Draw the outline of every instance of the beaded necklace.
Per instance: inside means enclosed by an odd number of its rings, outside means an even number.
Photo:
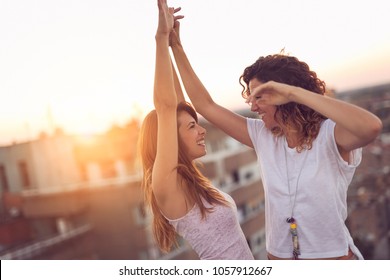
[[[299,181],[307,156],[307,151],[305,151],[305,155],[303,161],[302,160],[302,165],[298,174],[295,188],[295,192],[294,197],[292,202],[292,197],[289,176],[288,164],[287,159],[287,150],[286,146],[288,146],[287,138],[286,137],[286,142],[284,146],[284,152],[285,156],[286,168],[287,181],[289,197],[291,210],[290,213],[290,217],[286,218],[286,222],[290,224],[290,228],[289,230],[291,234],[292,238],[293,248],[293,259],[297,261],[299,254],[300,256],[300,248],[298,238],[297,224],[295,219],[294,216],[294,209],[295,207],[297,194],[299,186]]]

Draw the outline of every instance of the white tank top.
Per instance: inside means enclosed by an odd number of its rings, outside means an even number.
[[[359,259],[364,259],[354,244],[351,236],[345,224],[347,216],[347,190],[356,168],[361,162],[362,148],[352,151],[350,155],[350,163],[345,162],[339,154],[334,137],[334,122],[330,120],[325,120],[322,125],[318,136],[313,143],[312,150],[305,150],[300,153],[288,147],[285,137],[276,137],[266,128],[261,120],[247,118],[248,131],[257,154],[265,195],[266,247],[267,251],[276,257],[285,258],[291,258],[293,249],[292,239],[286,219],[291,216],[292,207],[294,207],[293,216],[296,221],[301,255],[298,258],[327,258],[347,255],[349,247]]]
[[[229,260],[237,260],[241,259],[252,260],[254,259],[245,237],[239,223],[237,215],[237,208],[232,198],[221,190],[220,192],[230,204],[229,206],[219,205],[213,205],[214,209],[210,213],[206,213],[206,218],[202,220],[200,209],[195,205],[186,215],[181,218],[173,220],[168,220],[171,225],[175,228],[176,232],[186,240],[198,255],[200,259]],[[204,205],[208,208],[213,207],[208,203],[203,201]]]

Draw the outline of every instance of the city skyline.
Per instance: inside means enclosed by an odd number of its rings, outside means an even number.
[[[0,107],[0,146],[35,138],[41,131],[48,132],[58,126],[69,134],[101,133],[114,124],[122,125],[132,118],[142,118],[152,107],[152,99],[154,68],[154,38],[157,16],[156,1],[92,0],[75,1],[23,1],[4,1],[0,3],[0,90],[4,97]],[[281,0],[269,2],[252,0],[212,1],[201,0],[195,1],[168,1],[169,5],[182,7],[183,20],[181,26],[183,44],[196,71],[215,100],[222,105],[232,109],[246,106],[240,96],[241,90],[238,79],[244,68],[260,56],[278,52],[282,49],[306,62],[333,90],[340,91],[390,82],[390,18],[386,15],[385,0],[363,1],[353,3],[342,1],[289,1]]]

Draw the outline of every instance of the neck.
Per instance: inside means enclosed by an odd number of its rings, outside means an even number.
[[[296,132],[287,132],[289,133],[285,133],[286,140],[289,148],[294,148],[298,146],[298,133]]]

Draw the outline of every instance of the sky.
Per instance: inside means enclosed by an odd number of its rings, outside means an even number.
[[[42,132],[51,133],[55,127],[60,127],[68,134],[87,134],[102,133],[113,125],[122,125],[134,118],[143,118],[153,107],[152,100],[155,53],[154,37],[157,23],[157,0],[0,0],[0,145],[7,145],[35,139]],[[390,21],[386,0],[354,1],[326,0],[275,0],[271,1],[251,0],[168,0],[169,6],[182,7],[181,36],[183,45],[196,72],[216,102],[232,110],[245,107],[238,79],[245,67],[251,64],[260,56],[284,51],[306,62],[333,90],[341,91],[390,82]]]

